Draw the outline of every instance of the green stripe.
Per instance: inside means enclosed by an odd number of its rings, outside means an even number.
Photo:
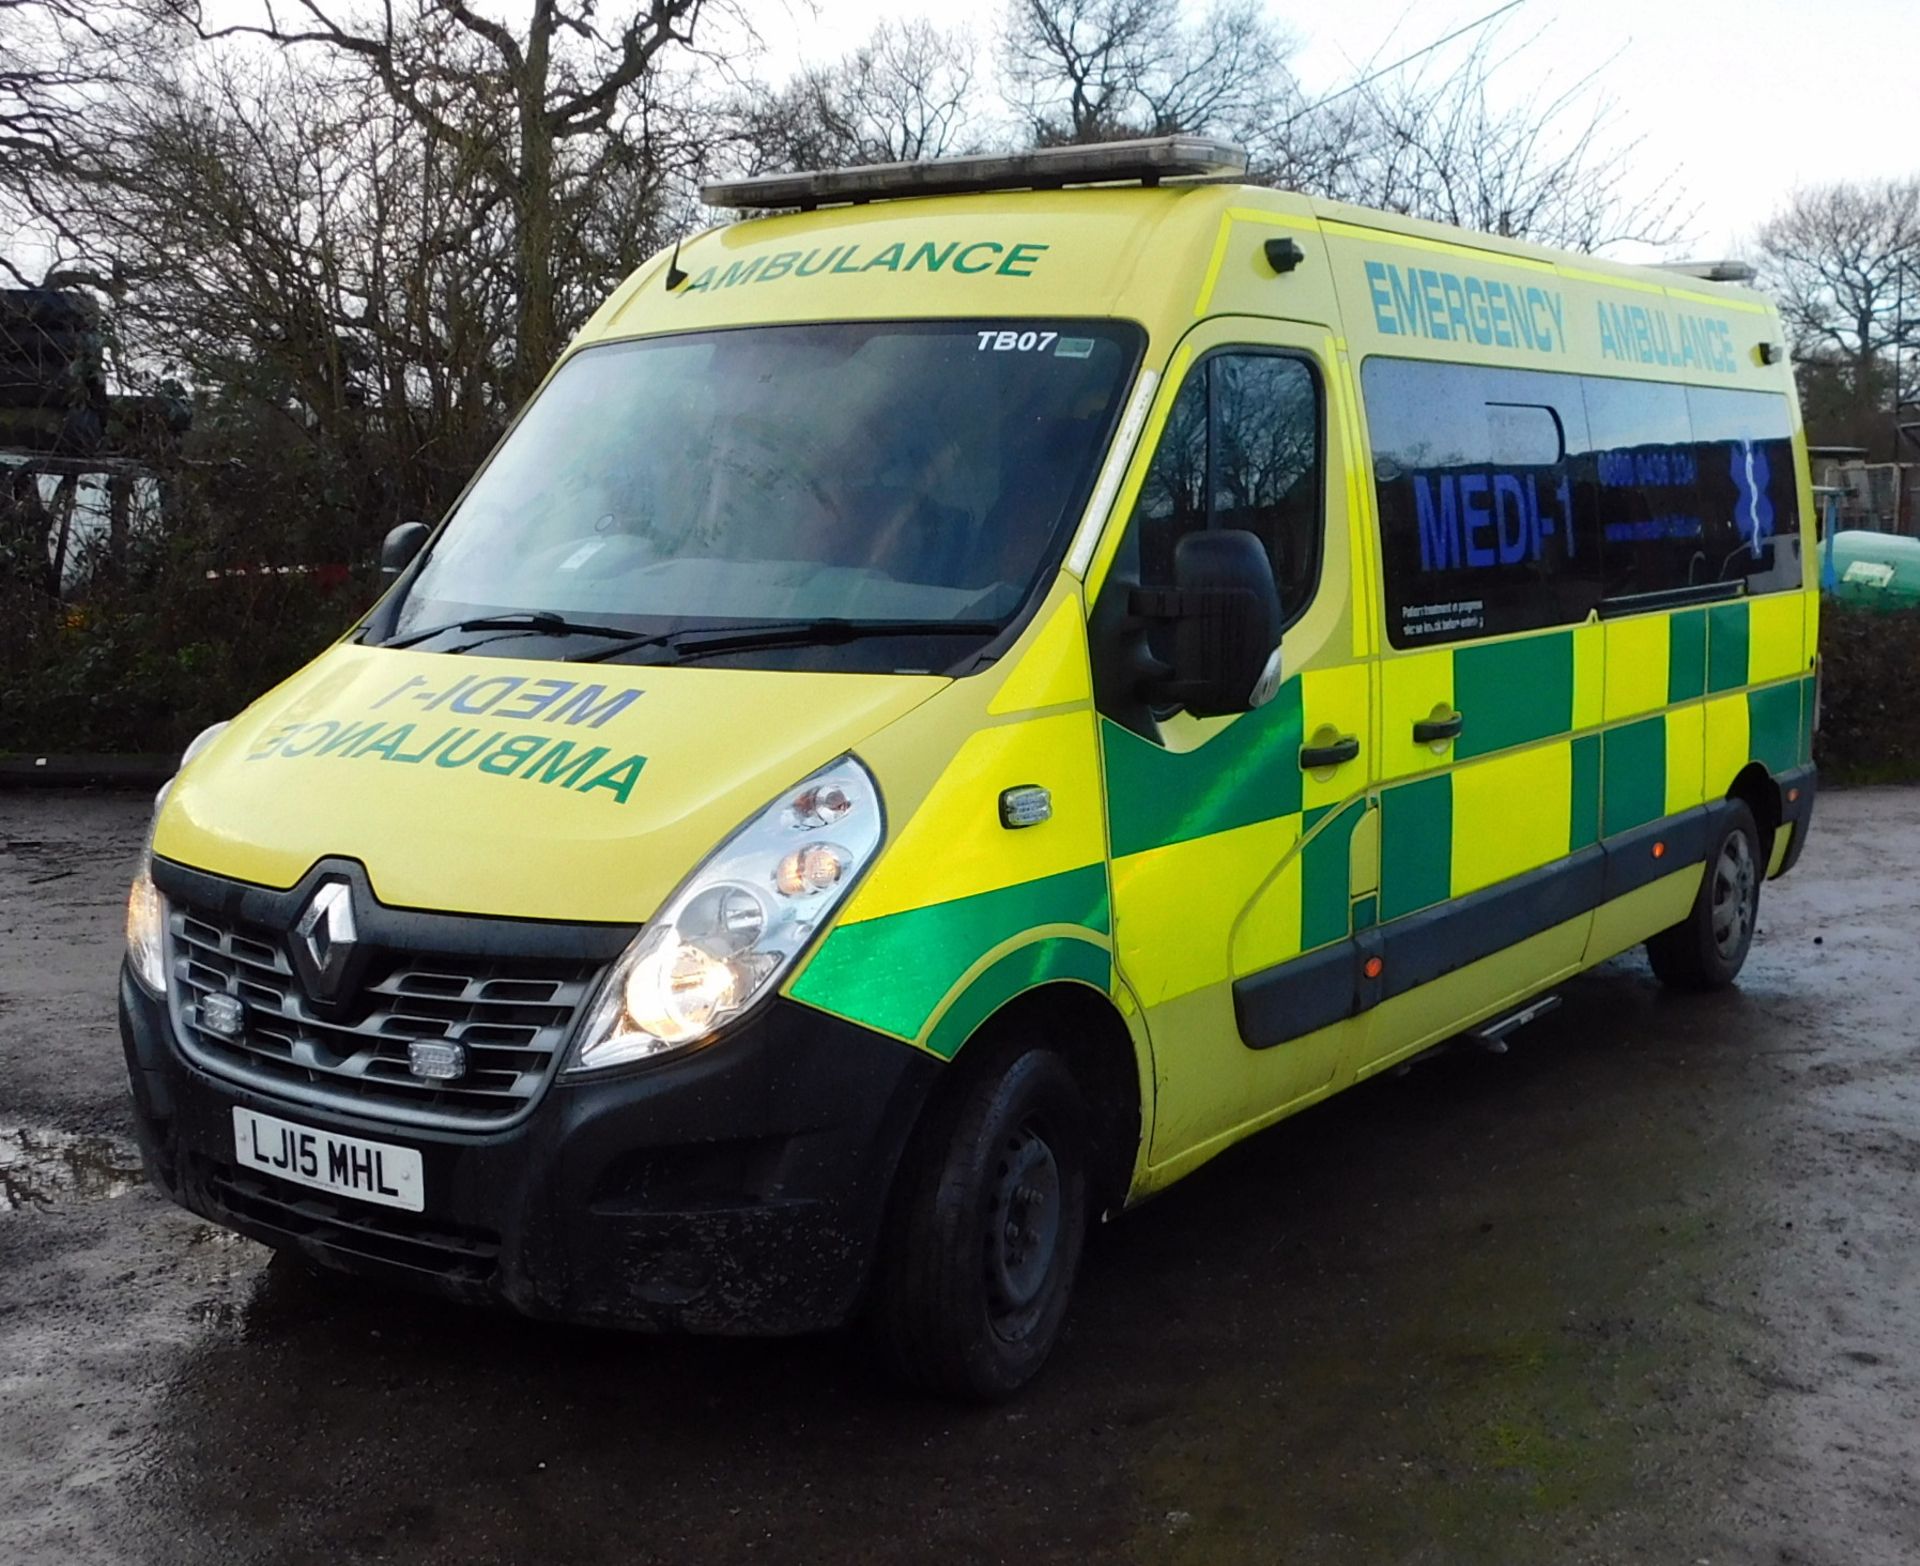
[[[1463,731],[1455,744],[1455,757],[1462,760],[1568,732],[1572,726],[1574,645],[1569,631],[1460,647],[1453,654],[1453,705],[1465,716]]]
[[[1673,613],[1669,619],[1669,704],[1699,698],[1704,692],[1706,680],[1707,620],[1703,609]]]
[[[1373,927],[1378,921],[1378,903],[1375,895],[1367,895],[1354,900],[1352,917],[1354,929],[1358,931]]]
[[[1665,814],[1665,718],[1657,716],[1604,731],[1603,742],[1602,835],[1607,836],[1654,820]]]
[[[969,967],[986,952],[1026,930],[1049,924],[1077,924],[1105,935],[1109,928],[1106,867],[1097,864],[1020,884],[857,923],[836,926],[792,987],[791,996],[818,1008],[904,1038],[916,1038],[931,1013]]]
[[[981,973],[944,1013],[928,1038],[928,1048],[939,1057],[949,1060],[992,1014],[1018,995],[1043,983],[1066,980],[1083,982],[1106,994],[1111,992],[1111,957],[1105,949],[1089,942],[1063,937],[1048,937],[1004,956]]]
[[[1356,801],[1306,841],[1302,851],[1301,949],[1307,951],[1350,934],[1351,836],[1366,808],[1365,801]]]
[[[1708,647],[1708,689],[1713,692],[1734,689],[1748,684],[1749,652],[1749,611],[1745,601],[1712,606],[1709,612]]]
[[[1784,683],[1752,690],[1748,694],[1750,742],[1750,754],[1776,775],[1799,764],[1801,749],[1801,706],[1802,680],[1791,680]]]
[[[1301,692],[1298,677],[1288,681],[1269,704],[1241,716],[1192,752],[1174,752],[1151,742],[1108,720],[1101,723],[1113,856],[1119,857],[1280,817],[1301,810],[1302,784],[1298,755],[1302,742]]]
[[[1451,897],[1451,775],[1443,774],[1385,790],[1380,797],[1382,882],[1379,898],[1379,916],[1384,922]]]
[[[1571,746],[1572,771],[1569,852],[1575,852],[1597,841],[1599,834],[1600,777],[1602,740],[1598,734],[1586,734],[1575,737]]]

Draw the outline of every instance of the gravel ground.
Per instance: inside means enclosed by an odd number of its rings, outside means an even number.
[[[0,793],[0,1562],[597,1562],[771,1561],[1461,1563],[1884,1563],[1920,1561],[1920,1075],[1911,1022],[1920,1003],[1920,789],[1826,796],[1802,867],[1765,891],[1758,943],[1737,993],[1668,997],[1635,958],[1585,976],[1503,1056],[1462,1053],[1358,1090],[1256,1139],[1099,1236],[1058,1363],[1011,1409],[966,1412],[898,1397],[877,1381],[853,1337],[770,1344],[645,1339],[548,1327],[308,1274],[173,1208],[138,1180],[112,1007],[122,891],[144,828],[145,799],[113,794]]]

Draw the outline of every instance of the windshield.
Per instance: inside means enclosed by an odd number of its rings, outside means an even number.
[[[959,321],[753,327],[602,345],[573,356],[528,409],[440,534],[380,639],[515,655],[588,656],[609,629],[651,639],[649,650],[600,647],[601,656],[665,657],[676,634],[751,628],[765,638],[733,634],[720,657],[769,666],[942,668],[994,638],[1058,558],[1087,495],[1140,348],[1140,329],[1123,323]],[[824,620],[841,634],[810,639],[794,627]],[[462,628],[459,621],[505,615],[525,623]]]

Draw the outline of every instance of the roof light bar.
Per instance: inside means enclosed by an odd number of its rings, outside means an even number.
[[[1008,155],[973,155],[747,178],[704,184],[700,195],[708,206],[741,209],[790,209],[903,197],[1008,190],[1058,188],[1067,185],[1185,180],[1245,174],[1249,161],[1244,147],[1203,137],[1176,135],[1108,143],[1041,149]]]
[[[1744,283],[1753,281],[1758,273],[1751,264],[1739,260],[1723,259],[1673,263],[1664,265],[1662,269],[1702,280],[1715,282]]]

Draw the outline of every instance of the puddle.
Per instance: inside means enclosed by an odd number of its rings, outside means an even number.
[[[137,1149],[115,1137],[75,1135],[44,1128],[0,1126],[0,1216],[28,1210],[47,1210],[66,1200],[92,1201],[115,1198],[143,1184],[144,1176]]]

